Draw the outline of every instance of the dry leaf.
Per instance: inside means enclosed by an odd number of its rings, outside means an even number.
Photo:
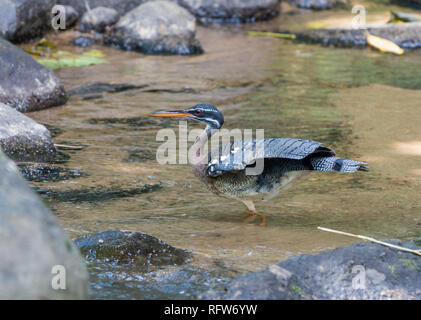
[[[400,55],[404,54],[404,50],[392,41],[372,35],[367,33],[366,36],[366,40],[368,44],[369,45],[377,49],[382,52],[394,53],[395,54]]]

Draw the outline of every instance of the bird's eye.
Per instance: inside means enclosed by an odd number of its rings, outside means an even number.
[[[196,110],[195,113],[196,115],[200,116],[202,113],[202,111],[200,110]]]

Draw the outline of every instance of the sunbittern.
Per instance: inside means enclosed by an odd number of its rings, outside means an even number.
[[[192,165],[195,173],[213,192],[224,197],[233,198],[245,204],[249,211],[249,214],[245,221],[260,215],[262,220],[261,225],[265,225],[266,217],[256,212],[253,200],[256,196],[262,199],[269,199],[278,194],[281,189],[285,188],[296,178],[311,170],[347,172],[368,171],[367,163],[335,157],[336,152],[320,143],[315,141],[290,138],[268,138],[266,139],[235,140],[212,151],[208,154],[200,155],[204,161],[197,161]],[[154,112],[152,116],[163,117],[174,117],[197,120],[206,124],[206,128],[198,138],[193,146],[196,150],[200,150],[207,143],[211,136],[221,128],[224,122],[224,118],[221,112],[211,104],[201,103],[188,109],[180,110]],[[256,166],[258,160],[263,160],[263,170],[260,174],[252,175],[246,173],[247,169]],[[256,152],[258,147],[263,149],[263,153]]]

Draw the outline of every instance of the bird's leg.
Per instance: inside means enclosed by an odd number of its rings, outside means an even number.
[[[254,220],[255,217],[258,216],[262,219],[261,220],[260,226],[265,226],[266,224],[266,217],[258,213],[257,212],[254,205],[253,201],[249,200],[241,200],[241,202],[243,202],[248,209],[249,211],[249,215],[244,219],[244,223],[248,223],[251,218]]]
[[[251,219],[253,221],[257,215],[257,212],[255,211],[249,211],[249,212],[248,216],[244,219],[244,223],[248,223],[250,220]]]

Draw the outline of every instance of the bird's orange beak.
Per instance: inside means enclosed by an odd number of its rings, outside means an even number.
[[[151,114],[151,116],[158,117],[180,117],[184,118],[192,115],[183,111],[159,111]]]

